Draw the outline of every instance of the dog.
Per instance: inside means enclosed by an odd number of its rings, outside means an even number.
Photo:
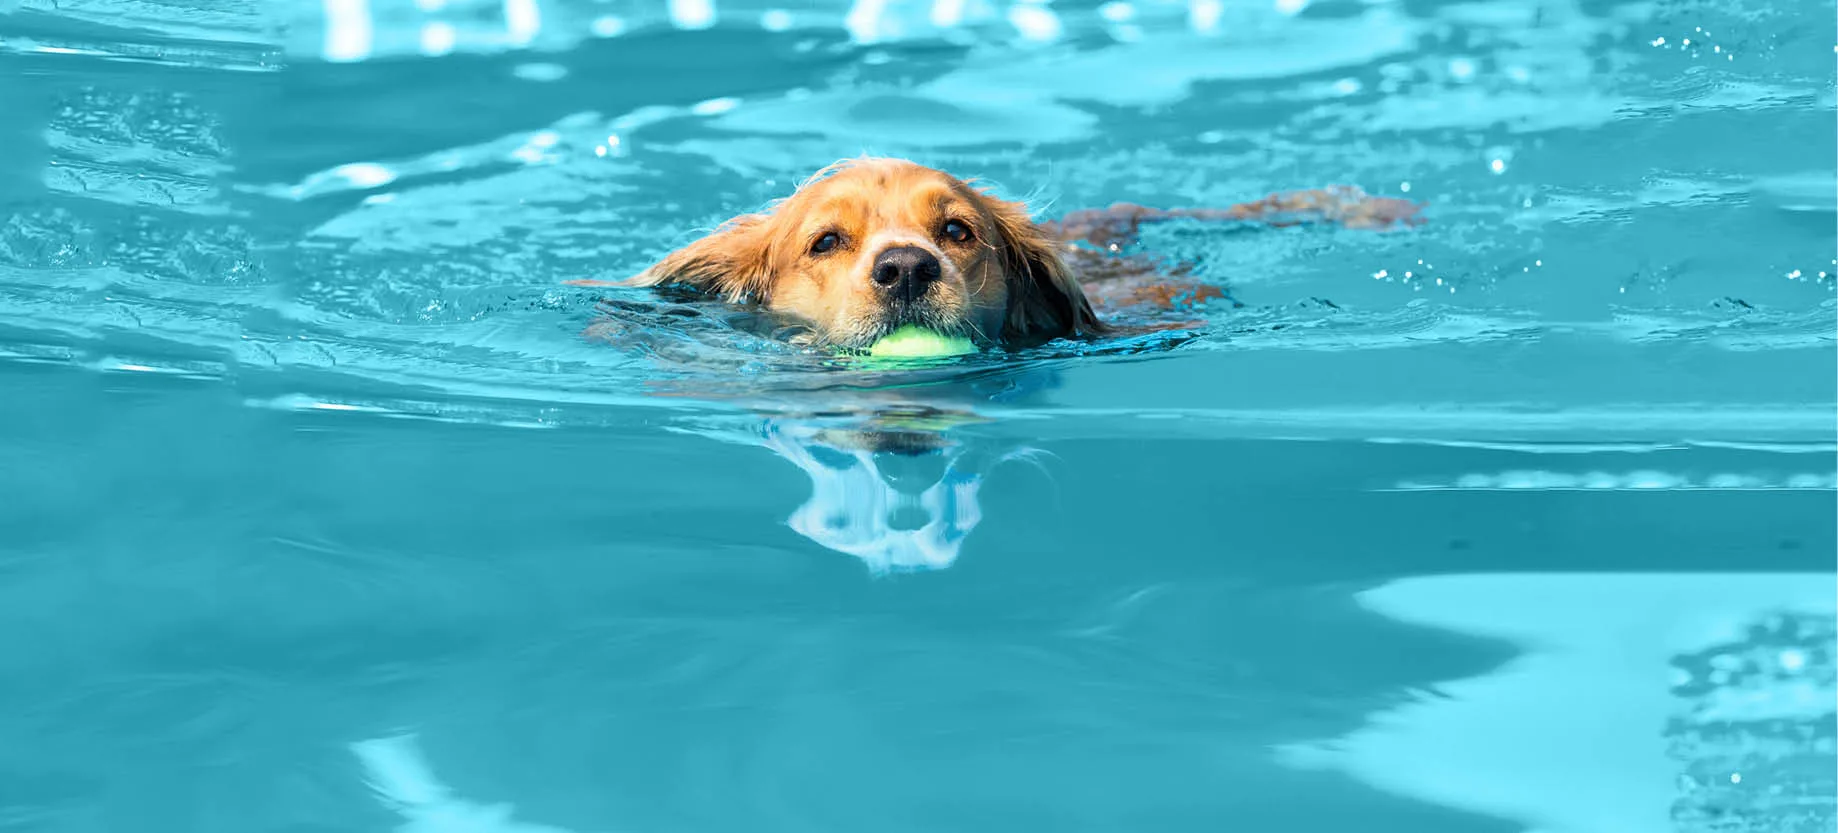
[[[860,351],[902,326],[915,325],[991,348],[1022,349],[1057,339],[1096,339],[1120,333],[1197,327],[1194,320],[1157,320],[1226,297],[1218,286],[1186,277],[1191,267],[1124,252],[1144,223],[1181,219],[1288,224],[1325,221],[1356,228],[1380,229],[1421,223],[1420,205],[1341,186],[1283,193],[1221,209],[1155,209],[1121,202],[1104,209],[1075,211],[1055,221],[1035,222],[1024,204],[999,198],[980,185],[907,160],[865,157],[832,163],[764,212],[738,216],[624,281],[572,281],[573,285],[677,286],[736,304],[754,305],[794,325],[793,339],[811,346]]]
[[[1144,224],[1181,219],[1278,225],[1324,221],[1377,230],[1421,222],[1418,205],[1341,186],[1283,193],[1220,209],[1157,209],[1123,203],[1037,222],[1021,202],[1003,200],[975,183],[903,159],[859,158],[829,165],[764,212],[738,216],[623,281],[572,281],[575,285],[643,287],[728,302],[745,318],[763,312],[774,330],[810,347],[860,350],[906,324],[967,337],[986,349],[1022,349],[1058,339],[1097,339],[1136,332],[1198,329],[1195,308],[1227,298],[1220,286],[1191,277],[1191,264],[1170,263],[1132,250]],[[977,496],[986,469],[1000,461],[1030,458],[1038,449],[952,435],[952,427],[984,421],[975,410],[995,386],[1007,395],[1053,384],[1051,368],[1016,367],[1000,378],[973,376],[926,386],[909,379],[887,388],[777,392],[771,403],[751,402],[761,423],[691,429],[722,441],[761,445],[794,464],[811,478],[811,498],[788,518],[790,527],[821,546],[860,558],[876,573],[949,567],[983,514]],[[587,337],[615,344],[650,344],[648,318],[623,305],[588,327]],[[882,471],[903,457],[941,457],[943,469],[921,490],[896,489]],[[667,395],[728,397],[724,376],[713,384]],[[924,514],[924,524],[893,523],[894,514]]]

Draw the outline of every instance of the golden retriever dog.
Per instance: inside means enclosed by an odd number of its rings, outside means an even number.
[[[1179,311],[1223,296],[1218,287],[1184,278],[1185,268],[1121,253],[1143,223],[1182,218],[1279,224],[1325,220],[1355,227],[1378,228],[1418,222],[1418,205],[1342,187],[1285,193],[1223,209],[1161,210],[1126,204],[1072,213],[1056,221],[1036,222],[1022,203],[1000,199],[972,182],[903,159],[863,158],[833,163],[764,212],[739,216],[618,285],[686,287],[735,303],[756,305],[805,329],[797,338],[814,346],[861,350],[906,324],[969,338],[983,347],[1022,348],[1061,338],[1096,338],[1118,330],[1098,313],[1132,314],[1139,322],[1158,311]],[[1123,328],[1137,330],[1187,326],[1192,323],[1162,321]]]

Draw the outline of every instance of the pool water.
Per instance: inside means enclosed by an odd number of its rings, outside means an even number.
[[[28,831],[1409,831],[1829,831],[1836,821],[1837,250],[1833,3],[1286,0],[880,0],[777,6],[769,0],[58,0],[0,1],[0,587],[0,829]],[[747,309],[562,282],[623,277],[731,215],[758,208],[825,163],[866,151],[987,178],[1046,217],[1121,200],[1166,207],[1220,206],[1284,189],[1346,184],[1427,204],[1421,228],[1391,232],[1174,223],[1150,228],[1140,246],[1226,289],[1196,334],[1048,346],[925,369],[866,369],[761,337]],[[610,315],[626,338],[584,337]]]

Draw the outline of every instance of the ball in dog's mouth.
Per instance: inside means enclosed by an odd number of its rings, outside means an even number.
[[[903,325],[874,343],[866,351],[868,356],[876,358],[942,358],[975,353],[977,348],[969,338],[959,335],[949,335],[915,325]]]

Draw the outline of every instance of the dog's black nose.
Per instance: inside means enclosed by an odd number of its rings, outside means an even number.
[[[875,260],[871,274],[873,282],[885,291],[907,300],[913,300],[922,295],[941,276],[941,265],[934,255],[923,249],[911,246],[900,246],[882,251]]]

